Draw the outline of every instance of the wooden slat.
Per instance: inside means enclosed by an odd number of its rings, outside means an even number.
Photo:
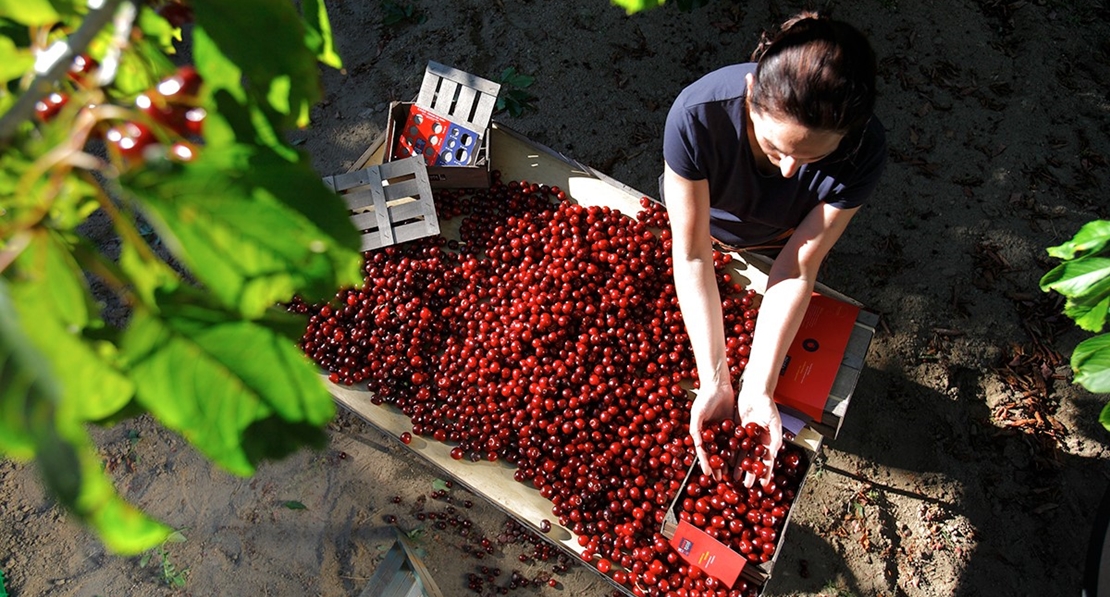
[[[371,184],[371,176],[367,169],[361,169],[354,172],[339,174],[328,177],[332,182],[333,189],[339,192],[344,192],[354,188]],[[375,176],[374,180],[378,179]]]
[[[373,176],[379,177],[375,184],[371,185],[371,192],[373,196],[373,201],[374,211],[378,224],[377,234],[383,246],[395,244],[385,193],[380,180],[381,168],[372,168],[366,170],[373,173]]]
[[[455,81],[465,86],[476,90],[483,94],[497,96],[501,85],[477,76],[430,60],[426,69],[426,76],[430,74]]]
[[[409,180],[403,180],[399,182],[392,182],[397,179],[387,181],[389,184],[385,186],[383,190],[386,198],[390,202],[409,197],[419,198],[423,186],[420,181],[414,178]]]

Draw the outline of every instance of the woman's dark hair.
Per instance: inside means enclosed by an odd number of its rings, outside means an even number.
[[[763,40],[751,57],[757,64],[752,88],[748,94],[754,108],[777,117],[788,117],[805,127],[821,130],[849,133],[860,131],[871,116],[875,101],[876,58],[870,44],[864,35],[850,25],[818,13],[804,12],[785,22],[776,35]]]

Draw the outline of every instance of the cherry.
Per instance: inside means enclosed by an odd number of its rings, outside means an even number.
[[[168,21],[172,27],[179,28],[194,21],[194,14],[191,7],[181,2],[174,1],[161,6],[157,11],[160,16]]]
[[[35,103],[35,113],[37,118],[43,122],[48,122],[54,118],[68,102],[68,97],[58,92],[50,92],[47,96]]]
[[[195,99],[202,83],[201,77],[194,67],[189,64],[178,68],[174,74],[163,79],[156,87],[156,91],[170,103],[187,103]]]
[[[96,60],[85,54],[80,54],[75,57],[67,73],[68,77],[79,85],[83,84],[89,74],[96,70],[99,65]]]
[[[412,442],[412,436],[410,432],[402,432],[399,437],[400,440],[403,444],[408,445]]]
[[[141,162],[146,158],[148,149],[157,144],[157,139],[151,130],[142,124],[134,122],[123,122],[109,128],[105,135],[106,141],[126,160]]]

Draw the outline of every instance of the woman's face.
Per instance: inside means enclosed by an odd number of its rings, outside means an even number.
[[[758,147],[757,153],[762,152],[771,164],[780,170],[784,178],[791,178],[802,165],[819,161],[834,152],[839,146],[845,135],[841,133],[806,128],[790,119],[781,119],[752,109],[750,113],[754,140]]]
[[[763,154],[771,164],[780,170],[783,177],[788,178],[792,177],[802,165],[818,161],[834,152],[839,146],[845,135],[838,132],[806,128],[789,118],[780,118],[754,108],[749,101],[749,120],[751,124],[752,149],[758,155]],[[752,75],[748,74],[748,89],[752,88]]]

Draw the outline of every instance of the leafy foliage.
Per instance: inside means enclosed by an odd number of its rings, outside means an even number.
[[[297,295],[310,303],[332,299],[336,289],[362,283],[358,236],[341,201],[324,186],[305,155],[284,140],[286,129],[307,126],[310,107],[321,98],[319,63],[339,67],[323,0],[290,3],[283,0],[190,0],[192,48],[201,85],[182,107],[204,115],[202,134],[184,138],[168,112],[149,109],[151,90],[180,71],[172,43],[183,33],[163,9],[184,10],[175,0],[140,4],[110,0],[90,11],[83,0],[0,0],[0,74],[6,83],[0,93],[0,289],[0,456],[35,462],[54,495],[119,553],[138,554],[163,544],[172,532],[120,498],[104,471],[86,427],[148,413],[228,471],[248,476],[260,461],[323,442],[323,426],[334,414],[334,404],[316,369],[295,345],[304,326],[280,306]],[[119,240],[118,256],[107,254],[87,235],[93,215],[109,222]],[[127,125],[150,133],[141,152],[112,136]],[[103,312],[107,295],[128,308],[125,321],[111,321]],[[50,112],[34,105],[50,92],[66,100]],[[87,73],[73,70],[76,56],[97,66]]]
[[[396,2],[392,0],[383,0],[381,4],[383,12],[382,19],[382,25],[386,27],[396,27],[407,23],[412,24],[417,24],[422,23],[426,20],[426,16],[412,5],[404,2]]]
[[[628,14],[631,14],[660,7],[665,3],[665,0],[612,0],[613,4],[624,8]],[[710,0],[675,0],[675,3],[681,11],[687,12],[699,8],[703,7],[709,4]]]
[[[1063,261],[1039,280],[1042,291],[1056,291],[1065,297],[1064,313],[1076,322],[1079,327],[1096,335],[1081,342],[1074,350],[1071,359],[1071,366],[1075,374],[1075,382],[1094,393],[1110,393],[1110,334],[1104,333],[1110,301],[1110,221],[1099,220],[1086,223],[1069,242],[1047,249],[1049,255]],[[1110,430],[1110,404],[1102,411],[1100,422]]]
[[[501,90],[495,104],[495,112],[508,112],[511,116],[518,117],[526,110],[535,110],[534,101],[538,98],[524,90],[534,84],[535,77],[518,73],[515,68],[510,66],[501,73],[499,80]]]

